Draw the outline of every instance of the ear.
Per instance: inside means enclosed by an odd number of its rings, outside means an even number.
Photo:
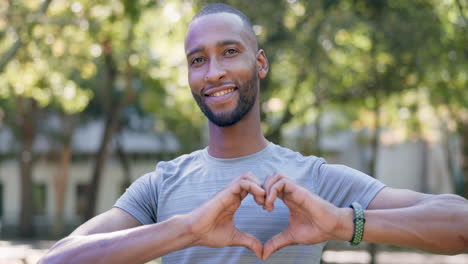
[[[269,69],[269,65],[268,60],[264,51],[265,50],[260,49],[257,53],[256,57],[257,67],[258,76],[260,79],[264,79],[267,75]]]

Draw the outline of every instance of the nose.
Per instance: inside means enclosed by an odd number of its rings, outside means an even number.
[[[216,59],[211,59],[213,60],[210,60],[208,69],[205,75],[205,81],[209,82],[210,83],[214,83],[218,82],[223,79],[226,73],[225,69],[220,64]]]

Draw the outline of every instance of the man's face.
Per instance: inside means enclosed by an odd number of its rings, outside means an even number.
[[[200,108],[210,121],[218,126],[230,126],[242,119],[252,108],[257,98],[259,82],[258,77],[255,45],[252,39],[252,35],[245,26],[240,18],[235,15],[227,13],[218,13],[201,17],[192,22],[187,33],[185,44],[188,66],[188,78],[192,93]]]

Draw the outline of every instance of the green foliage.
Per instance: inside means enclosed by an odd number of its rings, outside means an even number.
[[[410,94],[427,94],[427,102],[451,110],[454,119],[461,119],[467,108],[467,57],[466,10],[460,9],[454,1],[335,1],[276,0],[272,1],[223,1],[244,11],[251,19],[261,47],[265,50],[270,62],[270,74],[262,84],[262,114],[267,135],[283,130],[284,126],[297,127],[313,123],[322,110],[344,112],[352,127],[370,126],[368,111],[375,107],[377,95],[388,116],[384,118],[386,126],[407,126],[420,132],[425,129],[405,117],[402,123],[400,114],[409,111],[418,122],[417,112],[423,108],[416,100],[408,103],[401,99]],[[198,111],[189,91],[183,45],[185,32],[192,15],[204,5],[216,1],[146,1],[81,0],[77,1],[53,1],[46,15],[39,18],[30,15],[41,7],[38,1],[10,1],[11,6],[2,6],[2,14],[9,12],[14,16],[0,16],[0,54],[4,55],[20,35],[24,44],[0,76],[0,95],[3,111],[10,111],[15,97],[34,98],[42,108],[47,107],[70,114],[81,113],[91,117],[101,115],[108,104],[115,104],[133,92],[134,98],[129,107],[136,107],[143,114],[153,114],[158,118],[154,130],[170,130],[181,138],[199,142],[203,133],[204,117],[192,114]],[[117,76],[111,90],[103,90],[106,73],[105,55],[111,52]],[[346,125],[340,121],[340,128]]]

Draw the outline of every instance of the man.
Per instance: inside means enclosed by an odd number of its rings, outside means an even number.
[[[186,35],[185,46],[189,71],[188,76],[191,92],[203,112],[209,119],[210,142],[208,147],[168,162],[160,162],[154,171],[138,179],[116,203],[112,209],[90,220],[52,247],[41,263],[144,263],[162,255],[164,263],[319,263],[324,243],[329,240],[351,241],[356,244],[361,240],[417,248],[437,253],[454,254],[468,252],[468,201],[455,195],[429,195],[406,190],[393,189],[362,173],[344,166],[326,164],[324,160],[313,156],[307,157],[269,142],[264,138],[260,124],[259,96],[260,82],[268,74],[268,62],[264,51],[258,49],[255,35],[247,18],[239,11],[226,5],[214,4],[206,7],[193,18]],[[367,209],[363,215],[359,205]]]

